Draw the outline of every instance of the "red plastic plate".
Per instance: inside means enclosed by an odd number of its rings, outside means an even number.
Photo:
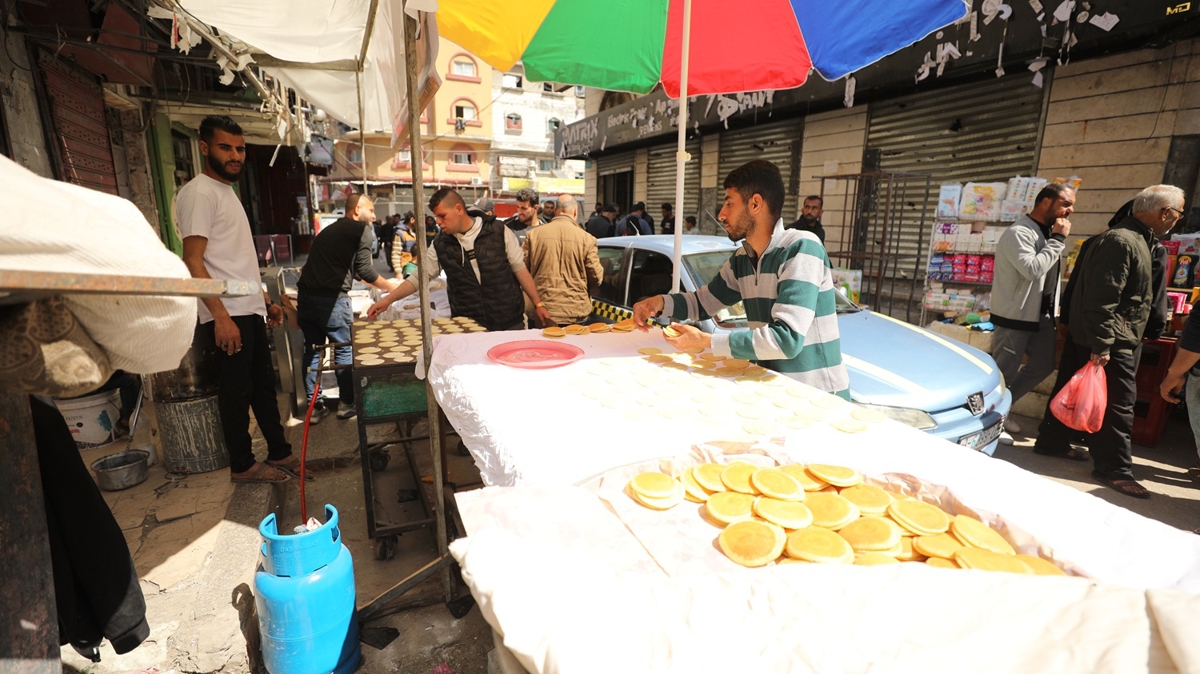
[[[583,350],[570,344],[545,340],[523,340],[500,344],[493,347],[487,352],[487,356],[494,362],[516,368],[537,369],[559,367],[580,359],[584,354]]]

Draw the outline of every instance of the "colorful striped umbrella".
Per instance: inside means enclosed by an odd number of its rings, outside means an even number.
[[[688,55],[687,95],[697,95],[794,88],[803,84],[812,68],[831,82],[860,69],[965,16],[970,8],[961,0],[689,0],[438,0],[437,19],[440,33],[503,72],[522,60],[527,79],[646,93],[661,81],[668,96],[680,96],[683,64],[685,4],[690,4],[690,51]]]

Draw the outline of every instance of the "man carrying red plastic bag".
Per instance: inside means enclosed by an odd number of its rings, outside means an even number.
[[[1144,189],[1134,200],[1133,214],[1097,237],[1077,263],[1073,273],[1076,278],[1065,321],[1070,325],[1059,368],[1059,374],[1035,444],[1034,453],[1085,462],[1089,454],[1071,447],[1072,441],[1082,441],[1090,450],[1095,480],[1121,493],[1136,498],[1149,498],[1150,493],[1133,478],[1131,441],[1136,395],[1136,375],[1142,338],[1150,316],[1153,294],[1150,251],[1155,237],[1167,234],[1183,216],[1184,193],[1174,186],[1158,185]]]

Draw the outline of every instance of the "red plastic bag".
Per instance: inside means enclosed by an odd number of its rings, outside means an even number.
[[[1073,429],[1090,433],[1096,433],[1102,426],[1107,403],[1107,384],[1105,370],[1100,366],[1089,362],[1078,371],[1052,400],[1050,407],[1052,414],[1065,425]]]

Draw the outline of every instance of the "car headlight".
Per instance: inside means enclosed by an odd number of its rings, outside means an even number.
[[[866,404],[858,403],[863,407],[881,412],[889,418],[922,431],[929,430],[937,427],[936,421],[927,413],[919,409]]]

